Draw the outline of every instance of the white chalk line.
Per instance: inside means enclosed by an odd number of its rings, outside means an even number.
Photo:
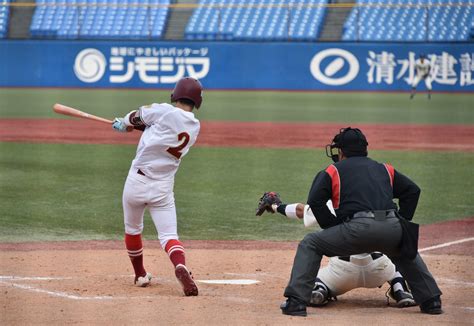
[[[56,291],[52,291],[38,288],[28,285],[2,281],[0,281],[0,284],[17,288],[33,292],[41,293],[49,295],[55,297],[65,298],[75,300],[120,300],[131,299],[131,297],[109,296],[81,296],[65,293],[67,292]],[[144,297],[139,297],[142,298]]]
[[[86,301],[90,300],[103,301],[117,300],[146,299],[169,298],[169,295],[140,296],[81,296],[75,295],[60,291],[54,291],[37,288],[29,285],[19,284],[6,281],[0,281],[0,285],[7,286],[12,286],[24,290],[39,293],[46,294],[50,296],[69,299],[79,301]],[[254,300],[246,298],[241,298],[230,296],[226,296],[219,298],[224,300],[236,303],[253,303]]]
[[[196,282],[211,284],[221,284],[250,285],[255,284],[261,282],[254,279],[211,279],[209,280],[196,280]],[[41,281],[58,280],[72,280],[72,277],[36,277],[32,276],[28,277],[15,276],[5,275],[0,275],[0,280],[19,281],[37,280]],[[173,281],[168,279],[153,277],[153,279],[160,283],[174,283],[176,280]],[[133,278],[133,275],[118,275],[114,276],[110,275],[107,277],[112,277],[129,278]],[[232,274],[235,276],[240,275],[236,273],[224,273],[227,274]],[[80,279],[84,277],[76,277],[73,279]]]
[[[454,241],[444,243],[437,245],[424,248],[417,250],[420,252],[422,252],[437,249],[449,246],[466,242],[474,240],[474,237],[470,237],[472,238],[466,238]]]
[[[0,280],[13,280],[17,281],[30,280],[59,280],[74,279],[71,277],[29,277],[11,276],[4,276],[0,275]]]
[[[450,284],[456,285],[460,285],[463,287],[474,287],[474,282],[465,281],[452,279],[448,278],[437,278],[440,282],[444,282]]]
[[[154,299],[162,297],[169,297],[166,295],[142,296],[84,296],[72,294],[61,291],[54,291],[40,288],[30,285],[15,283],[15,281],[23,281],[34,280],[38,281],[61,280],[74,279],[71,277],[25,277],[4,275],[0,275],[0,286],[12,287],[32,292],[46,294],[53,297],[56,297],[79,301],[96,300],[96,301],[119,300],[142,299]],[[212,284],[230,284],[249,285],[259,283],[257,280],[246,280],[242,279],[240,280],[196,280],[196,282]],[[232,302],[253,302],[253,300],[249,299],[230,297],[225,297],[220,298]],[[130,277],[125,275],[120,275],[123,277]],[[172,282],[170,281],[166,283]]]
[[[147,299],[153,299],[161,296],[158,295],[154,296],[136,296],[132,297],[128,296],[81,296],[65,293],[67,292],[45,290],[28,285],[21,284],[10,282],[12,281],[35,280],[61,280],[74,279],[71,277],[30,277],[10,276],[0,275],[0,284],[7,286],[12,286],[16,288],[39,293],[47,294],[51,296],[65,298],[73,300],[112,300]],[[258,283],[260,281],[254,280],[197,280],[197,282],[212,284],[232,284],[249,285]],[[444,243],[420,249],[419,252],[423,252],[437,249],[474,240],[474,237],[472,237]],[[474,286],[474,283],[449,279],[444,279],[446,282],[454,284],[459,284],[463,286]],[[472,307],[463,307],[467,310],[474,310]],[[239,275],[236,273],[226,273],[232,275]],[[128,277],[130,276],[121,275],[118,277]],[[232,301],[230,296],[223,299],[228,299]]]

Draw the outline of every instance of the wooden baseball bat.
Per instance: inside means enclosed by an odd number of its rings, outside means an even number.
[[[111,120],[100,117],[81,111],[77,109],[60,104],[56,103],[53,107],[54,112],[61,114],[70,116],[80,118],[88,119],[104,123],[111,124],[114,122]]]

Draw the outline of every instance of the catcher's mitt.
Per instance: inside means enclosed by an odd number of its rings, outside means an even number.
[[[265,192],[261,198],[259,200],[258,206],[256,212],[256,216],[261,216],[265,210],[266,211],[272,213],[274,213],[272,206],[273,204],[280,205],[282,202],[280,198],[278,193],[274,192]]]

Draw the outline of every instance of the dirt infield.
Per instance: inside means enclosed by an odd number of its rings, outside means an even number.
[[[419,313],[418,307],[399,309],[387,304],[385,296],[388,285],[384,284],[381,289],[358,289],[344,295],[324,308],[309,308],[307,318],[283,316],[279,309],[284,288],[289,277],[297,242],[229,241],[185,241],[188,265],[192,270],[200,290],[199,297],[184,297],[175,279],[169,259],[160,247],[158,241],[145,241],[145,266],[155,276],[149,288],[137,288],[132,285],[132,269],[122,241],[89,241],[10,243],[0,243],[0,325],[62,325],[67,324],[90,325],[291,325],[308,324],[341,325],[365,324],[372,325],[386,324],[403,325],[461,324],[472,325],[474,318],[474,275],[472,271],[474,243],[474,217],[464,220],[421,226],[420,251],[444,293],[443,300],[445,315],[429,316]],[[213,122],[202,122],[202,130],[197,146],[222,146],[296,148],[320,148],[330,141],[327,137],[345,125],[337,124],[299,123],[295,124],[281,123]],[[0,123],[0,141],[56,143],[136,144],[140,133],[136,132],[124,136],[96,123],[80,120],[28,119],[2,119]],[[360,125],[367,135],[372,149],[441,150],[474,151],[474,126],[386,125]],[[208,281],[228,284],[209,284]],[[243,284],[229,284],[239,281]]]
[[[332,137],[339,128],[346,127],[346,125],[332,123],[291,123],[203,121],[201,131],[196,146],[229,146],[265,148],[321,148],[331,141]],[[110,144],[137,144],[141,132],[135,132],[125,135],[116,133],[106,126],[99,123],[84,120],[28,119],[0,119],[0,141],[52,143],[87,143]],[[468,125],[420,125],[374,124],[358,124],[352,126],[361,128],[370,140],[369,149],[433,150],[474,151],[474,126]]]
[[[200,290],[199,297],[184,297],[174,277],[169,260],[156,241],[145,241],[145,265],[155,277],[149,288],[137,288],[132,285],[132,270],[122,242],[112,241],[44,242],[40,243],[0,244],[0,258],[2,262],[0,269],[1,310],[0,325],[46,324],[113,325],[139,324],[144,325],[287,325],[316,323],[334,325],[364,324],[429,325],[434,324],[472,324],[474,312],[474,276],[472,272],[474,241],[474,217],[456,222],[445,222],[422,227],[420,245],[423,257],[442,289],[445,314],[438,316],[420,314],[418,307],[400,309],[386,303],[385,293],[389,286],[385,283],[381,289],[355,289],[324,308],[309,308],[307,318],[283,316],[278,308],[283,299],[282,293],[288,279],[297,242],[222,241],[185,241],[188,264],[192,269]],[[252,284],[210,284],[204,282],[231,281],[259,282]]]

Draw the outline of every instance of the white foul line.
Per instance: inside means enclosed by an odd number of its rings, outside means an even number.
[[[467,238],[454,241],[441,244],[425,248],[420,249],[417,251],[422,252],[437,249],[449,246],[456,244],[458,244],[474,240],[474,237],[470,237],[472,238]]]
[[[20,281],[27,280],[61,280],[72,279],[72,277],[29,277],[11,276],[6,276],[0,275],[0,280],[16,280]]]
[[[72,295],[64,292],[56,291],[52,291],[41,289],[31,286],[14,283],[1,281],[0,282],[1,283],[25,290],[41,293],[44,293],[52,296],[65,298],[75,300],[101,300],[124,299],[129,299],[131,298],[124,297],[102,296],[82,296]]]
[[[10,286],[28,291],[46,294],[51,296],[81,301],[90,300],[120,300],[141,299],[139,300],[148,299],[155,299],[161,297],[168,298],[168,296],[159,295],[151,296],[81,296],[69,294],[65,292],[58,291],[54,291],[46,290],[27,285],[19,284],[0,280],[0,285]],[[251,299],[241,298],[230,296],[225,296],[221,298],[233,302],[243,302],[250,303],[255,302]]]
[[[11,286],[25,290],[34,292],[47,294],[51,296],[59,297],[64,298],[75,300],[120,300],[141,299],[154,299],[160,296],[81,296],[65,293],[67,292],[55,291],[51,291],[38,288],[31,286],[20,284],[3,281],[0,281],[0,284],[4,285]]]
[[[437,278],[439,281],[455,285],[460,285],[466,287],[474,287],[474,282],[465,281],[453,279],[447,278]]]
[[[32,286],[19,284],[10,282],[8,281],[17,280],[56,280],[73,279],[70,277],[30,277],[4,276],[0,275],[0,284],[7,285],[22,289],[40,293],[44,293],[53,296],[77,300],[125,300],[134,298],[135,297],[117,296],[79,296],[58,291],[51,291],[38,288]],[[248,285],[260,282],[256,280],[198,280],[198,282],[212,284],[246,284]],[[474,237],[471,237],[445,243],[420,249],[417,251],[422,252],[437,249],[474,240]],[[140,297],[141,298],[146,298],[150,299],[155,297],[150,296]],[[474,309],[471,307],[467,307],[464,309]],[[470,286],[473,283],[467,282]]]

